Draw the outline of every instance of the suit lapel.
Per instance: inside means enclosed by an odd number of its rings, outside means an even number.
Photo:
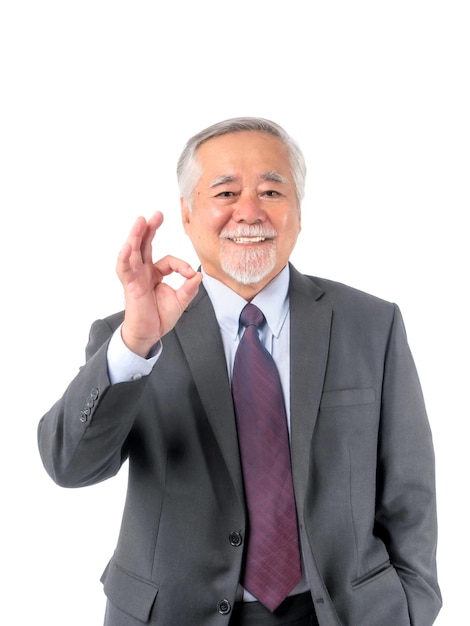
[[[291,356],[290,362],[291,398],[291,437],[293,477],[298,505],[303,510],[309,473],[311,442],[318,413],[326,368],[330,335],[332,311],[330,306],[322,299],[323,291],[310,279],[299,273],[291,265],[290,294],[290,328],[291,332],[290,345]]]
[[[304,516],[304,505],[308,488],[311,444],[317,418],[323,388],[329,349],[332,318],[332,308],[323,297],[324,293],[312,279],[300,274],[291,266],[290,292],[291,356],[290,362],[291,378],[291,440],[293,477],[299,520],[303,526]],[[306,561],[314,597],[323,597],[323,603],[317,607],[321,609],[322,623],[333,626],[340,626],[341,624],[321,575],[313,553],[309,551]],[[310,544],[304,534],[306,545]]]
[[[234,410],[223,345],[218,325],[212,305],[202,284],[198,294],[180,319],[175,329],[190,369],[200,397],[237,491],[243,502],[243,487]]]

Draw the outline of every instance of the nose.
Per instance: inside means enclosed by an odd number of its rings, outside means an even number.
[[[234,210],[232,215],[232,219],[237,222],[256,223],[264,221],[267,218],[261,200],[255,192],[243,192],[239,197],[234,207]]]

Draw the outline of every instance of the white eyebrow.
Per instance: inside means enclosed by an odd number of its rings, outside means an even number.
[[[276,171],[271,171],[260,174],[260,179],[264,181],[269,181],[281,183],[286,184],[289,180]],[[209,186],[211,188],[221,185],[234,182],[238,180],[238,177],[230,175],[221,175],[212,180]]]
[[[210,188],[229,183],[236,181],[237,179],[236,177],[229,175],[221,175],[212,180],[209,186]]]
[[[287,178],[286,178],[276,171],[272,171],[270,172],[264,173],[261,175],[261,179],[266,181],[270,181],[282,183],[286,183],[288,182]]]

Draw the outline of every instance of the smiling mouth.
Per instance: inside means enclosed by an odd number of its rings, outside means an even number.
[[[265,237],[255,236],[257,237],[233,237],[229,239],[232,241],[238,244],[242,244],[259,243],[267,240],[267,238]]]

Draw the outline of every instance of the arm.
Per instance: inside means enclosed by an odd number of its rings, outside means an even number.
[[[110,337],[122,320],[122,316],[116,316],[109,321],[94,322],[86,352],[87,361],[61,398],[40,421],[38,432],[39,451],[47,471],[59,485],[74,487],[96,483],[116,474],[127,455],[126,440],[138,411],[139,402],[148,378],[111,385],[108,373],[107,353]],[[121,332],[123,340],[130,350],[144,357],[159,339],[173,328],[185,308],[196,294],[201,278],[187,263],[173,257],[166,257],[153,264],[152,257],[152,241],[163,220],[161,213],[157,213],[147,222],[143,217],[137,220],[118,258],[117,272],[124,289],[126,308]],[[163,283],[163,278],[176,270],[187,280],[176,290]]]
[[[437,525],[433,444],[420,385],[414,363],[408,346],[404,327],[400,312],[396,309],[387,352],[384,375],[378,469],[376,532],[385,542],[406,594],[409,606],[411,625],[416,626],[431,626],[441,606],[441,600],[436,571],[436,559]]]
[[[92,326],[86,351],[88,360],[70,384],[62,397],[41,419],[38,430],[39,451],[46,470],[56,483],[65,487],[80,487],[96,483],[115,475],[127,456],[125,441],[134,421],[141,395],[145,387],[146,378],[136,381],[111,386],[108,374],[107,359],[107,348],[113,329],[108,321],[98,320]]]

